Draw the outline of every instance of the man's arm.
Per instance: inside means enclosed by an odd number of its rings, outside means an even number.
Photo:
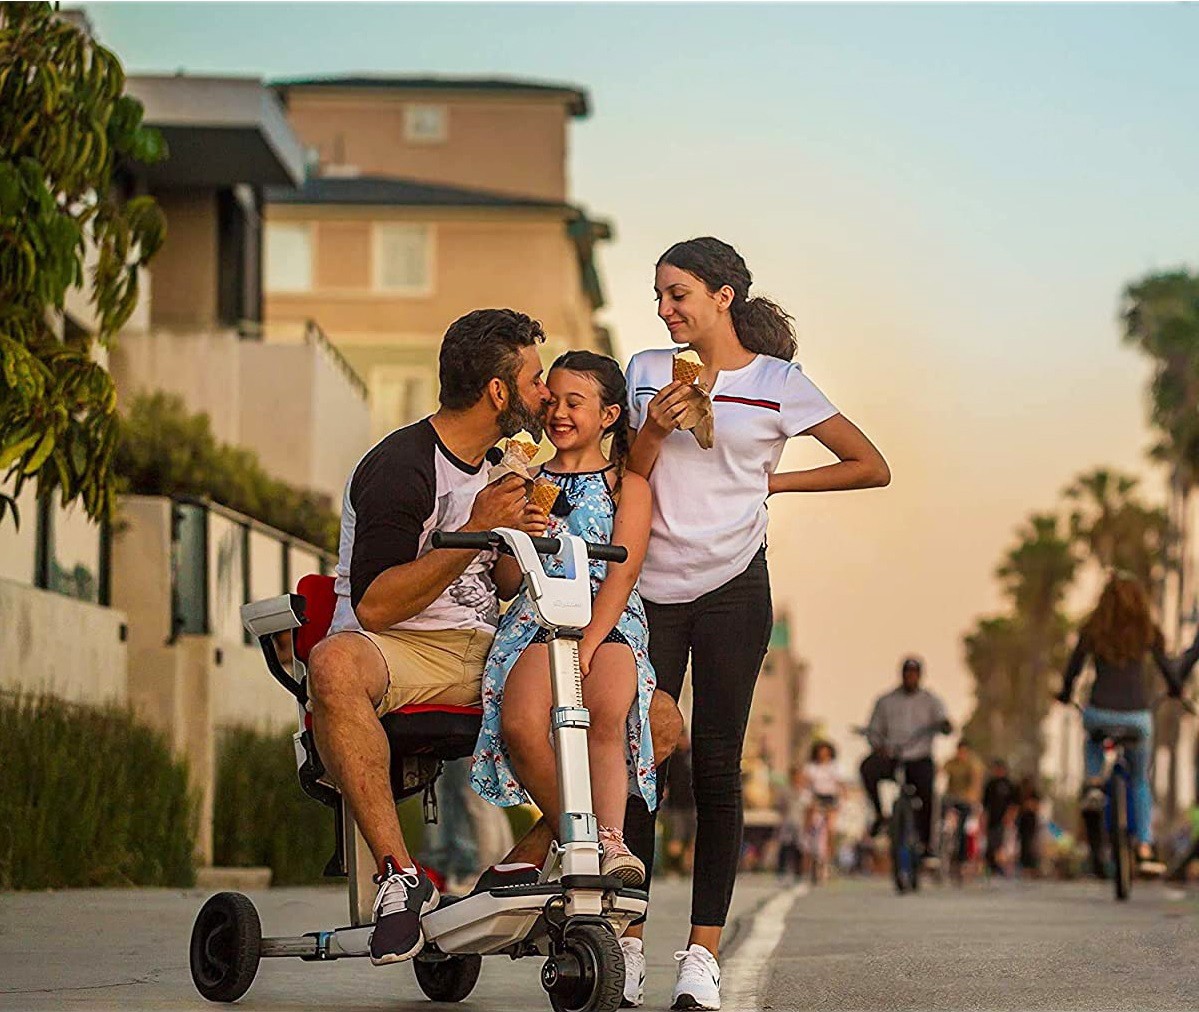
[[[380,632],[417,615],[435,601],[467,568],[478,553],[472,550],[444,549],[429,552],[419,558],[387,568],[372,580],[354,609],[360,623],[367,631]],[[523,480],[511,474],[502,480],[487,486],[477,494],[469,520],[460,530],[468,532],[480,532],[503,526],[519,529],[544,530],[544,516],[525,499]]]
[[[888,739],[887,734],[888,733],[886,716],[884,705],[885,695],[876,700],[867,729],[867,739],[872,748],[877,751],[883,749],[887,744]]]
[[[932,695],[933,704],[931,725],[933,729],[933,733],[939,733],[945,735],[952,733],[953,729],[952,723],[949,721],[943,701],[937,695]]]

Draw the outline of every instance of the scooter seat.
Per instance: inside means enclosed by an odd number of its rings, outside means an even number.
[[[1090,740],[1097,743],[1111,742],[1120,746],[1132,746],[1140,743],[1143,738],[1142,731],[1134,727],[1118,725],[1094,728],[1090,733]]]
[[[473,753],[480,729],[482,717],[482,706],[445,706],[430,704],[411,704],[385,714],[381,719],[393,757],[425,755],[444,760],[457,759]]]

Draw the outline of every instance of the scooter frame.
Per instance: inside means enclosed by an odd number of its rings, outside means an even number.
[[[503,528],[477,534],[434,532],[433,547],[493,549],[516,558],[539,625],[547,630],[553,699],[551,730],[559,773],[560,826],[537,883],[493,888],[461,898],[445,896],[439,906],[421,919],[427,947],[413,960],[419,985],[433,1000],[462,1000],[474,986],[480,955],[548,956],[540,977],[555,1009],[606,1012],[618,1006],[624,965],[616,939],[632,921],[644,915],[649,900],[646,891],[626,888],[619,878],[601,876],[598,828],[592,804],[587,735],[590,719],[583,701],[578,645],[592,612],[588,557],[622,563],[627,553],[617,546],[592,545],[573,535],[537,540],[520,531]],[[250,987],[260,958],[298,957],[309,962],[368,956],[373,924],[374,863],[360,831],[347,813],[344,829],[351,921],[347,926],[293,936],[260,938],[243,956],[245,985],[232,996],[207,994],[195,972],[196,934],[209,907],[222,904],[219,914],[242,922],[253,915],[252,935],[258,934],[257,916],[247,898],[227,893],[212,897],[198,916],[193,939],[193,977],[202,993],[214,1000],[233,1001]],[[288,595],[242,607],[243,623],[259,639],[303,624]],[[565,575],[549,577],[539,556],[558,555]]]

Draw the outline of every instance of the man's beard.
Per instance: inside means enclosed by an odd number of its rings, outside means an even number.
[[[509,395],[509,404],[497,415],[497,424],[503,437],[509,438],[526,429],[538,442],[542,438],[544,427],[544,414],[536,413],[525,404],[510,384],[506,384]]]

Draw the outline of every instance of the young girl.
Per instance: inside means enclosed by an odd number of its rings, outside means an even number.
[[[548,518],[546,536],[572,533],[592,542],[621,544],[628,549],[628,561],[616,566],[591,562],[593,615],[579,648],[584,700],[590,714],[589,747],[592,793],[603,851],[601,871],[637,886],[644,880],[644,864],[625,847],[622,829],[631,775],[646,806],[656,808],[656,783],[648,713],[656,680],[649,660],[646,615],[635,587],[648,541],[651,503],[648,482],[624,470],[629,446],[625,382],[615,360],[583,350],[565,353],[552,366],[547,383],[553,397],[546,414],[546,431],[557,452],[540,473],[561,488]],[[550,741],[551,687],[545,631],[538,626],[523,588],[500,622],[483,677],[484,718],[473,761],[472,785],[481,798],[504,807],[528,802],[530,795],[552,827],[558,827],[559,806],[555,757]],[[501,556],[493,573],[501,597],[512,597],[522,578],[514,560]],[[547,561],[549,575],[560,575],[560,563]],[[601,445],[609,435],[611,460],[605,456]]]
[[[678,428],[690,411],[688,385],[674,380],[671,349],[648,350],[633,357],[628,369],[632,426],[637,430],[630,455],[629,470],[648,478],[653,492],[652,528],[641,583],[650,627],[652,660],[662,688],[678,699],[690,659],[693,695],[692,746],[697,832],[689,945],[680,958],[674,1008],[720,1009],[717,954],[736,874],[743,827],[739,765],[754,686],[773,624],[765,548],[768,494],[876,487],[889,483],[889,467],[866,436],[832,406],[793,359],[797,347],[789,316],[774,303],[749,294],[752,278],[743,258],[727,243],[707,236],[674,245],[657,261],[655,283],[658,314],[675,345],[689,345],[704,363],[698,381],[711,393],[715,445],[703,450],[692,432]],[[836,462],[807,471],[775,473],[788,438],[812,435],[836,456]],[[652,862],[653,816],[633,802],[625,818],[631,846],[647,864]],[[636,924],[625,940],[626,1002],[640,1005],[644,960]]]

